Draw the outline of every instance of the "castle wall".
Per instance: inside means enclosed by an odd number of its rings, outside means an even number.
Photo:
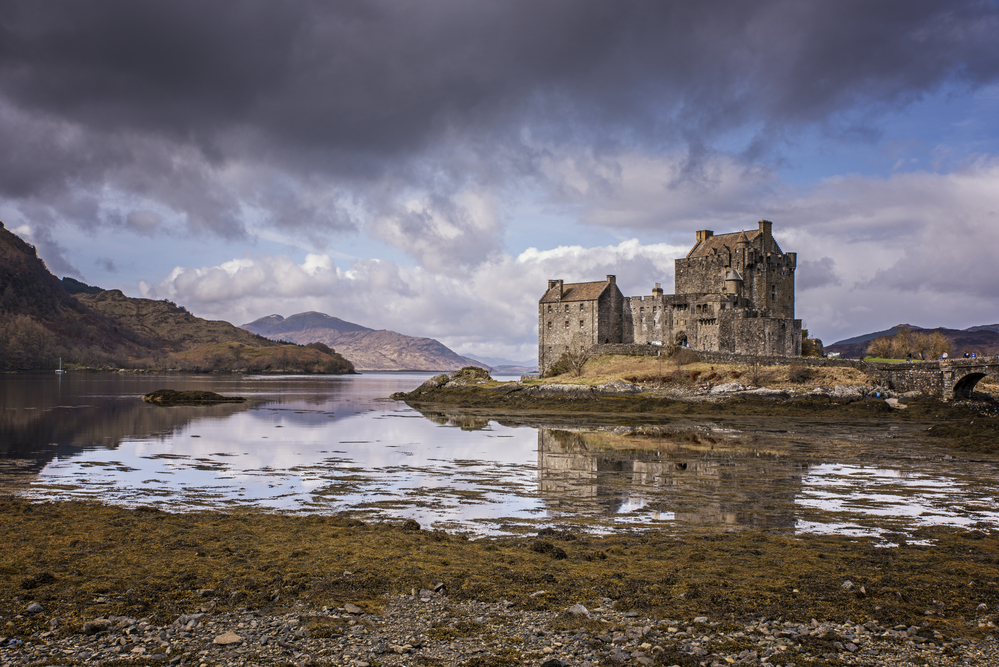
[[[654,341],[664,342],[669,340],[669,308],[664,296],[651,295],[647,296],[629,297],[624,299],[624,314],[625,328],[629,335],[624,339],[637,343],[643,344]]]
[[[678,259],[674,261],[675,276],[674,280],[675,294],[680,295],[703,294],[720,292],[724,284],[725,276],[731,264],[731,253],[724,252],[706,257],[699,257]]]
[[[663,295],[658,283],[649,296],[623,297],[613,276],[607,276],[608,290],[599,283],[577,283],[565,286],[561,280],[549,281],[549,291],[539,304],[539,369],[542,373],[564,353],[607,344],[661,342],[665,344],[686,344],[696,350],[742,354],[801,356],[801,322],[794,317],[796,253],[783,253],[771,235],[771,222],[760,221],[758,230],[715,236],[710,230],[697,231],[697,244],[686,258],[675,260],[675,295]],[[566,302],[558,301],[564,293]]]
[[[623,342],[623,296],[610,278],[611,288],[604,290],[597,299],[539,302],[539,370],[542,374],[566,352],[584,350],[598,344]]]

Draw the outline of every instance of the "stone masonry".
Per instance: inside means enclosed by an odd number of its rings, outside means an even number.
[[[675,294],[665,296],[659,282],[648,296],[624,297],[618,288],[613,274],[604,281],[566,284],[561,280],[552,280],[539,303],[539,373],[543,373],[566,352],[584,350],[603,344],[679,344],[698,350],[787,357],[801,355],[801,321],[794,318],[796,253],[784,253],[772,236],[772,222],[760,221],[756,230],[716,235],[710,230],[696,231],[696,243],[686,257],[675,260]]]

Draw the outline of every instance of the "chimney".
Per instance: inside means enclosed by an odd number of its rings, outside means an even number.
[[[550,291],[557,286],[558,290],[557,299],[560,300],[563,294],[564,290],[563,286],[564,282],[562,279],[549,279],[548,284],[548,290]]]
[[[610,283],[611,284],[616,284],[616,276],[614,275],[607,275],[606,278],[606,282]]]
[[[767,220],[761,220],[759,223],[759,229],[763,238],[762,249],[763,253],[766,254],[771,252],[772,244],[772,222]]]
[[[651,294],[655,297],[659,297],[663,296],[663,290],[660,283],[655,283]]]
[[[700,243],[713,236],[714,232],[710,230],[697,230],[696,233],[696,242]]]

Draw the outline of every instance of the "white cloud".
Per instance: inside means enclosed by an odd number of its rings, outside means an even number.
[[[999,164],[982,160],[950,175],[922,172],[895,174],[887,178],[841,177],[824,181],[809,190],[767,186],[761,191],[759,173],[739,173],[732,162],[723,161],[706,169],[717,176],[721,194],[709,212],[683,224],[687,234],[710,223],[717,233],[752,227],[761,216],[773,220],[775,235],[784,250],[798,253],[799,267],[797,312],[813,333],[829,341],[907,321],[918,325],[963,327],[992,320],[999,309],[999,281],[994,280],[995,248],[999,247]],[[435,241],[459,239],[433,256],[433,240],[413,252],[427,260],[415,268],[377,259],[358,260],[340,269],[328,254],[311,253],[300,264],[285,256],[243,258],[204,268],[178,268],[159,285],[143,285],[143,293],[156,298],[168,297],[205,316],[243,323],[264,315],[317,310],[368,326],[434,337],[465,353],[522,358],[533,356],[536,332],[536,305],[550,277],[571,282],[597,280],[614,273],[624,294],[645,294],[658,281],[671,292],[674,259],[686,255],[689,245],[648,244],[635,239],[607,246],[564,245],[549,249],[528,248],[516,256],[495,252],[463,265],[454,255],[478,233],[491,234],[495,224],[490,202],[475,195],[466,200],[468,212],[478,203],[485,208],[474,213],[488,221],[472,224],[468,239],[451,221],[413,204],[424,220],[413,231],[399,227],[399,237],[418,245],[422,232]],[[617,188],[624,194],[613,209],[609,196],[594,201],[590,219],[621,219],[652,205],[658,185],[676,166],[676,161],[627,158]],[[679,224],[684,212],[698,208],[696,187],[682,184],[678,201],[660,206],[658,212]]]
[[[516,257],[501,255],[456,274],[434,273],[420,267],[402,267],[382,260],[360,260],[342,272],[327,255],[309,254],[301,265],[285,256],[242,258],[213,267],[193,268],[178,267],[160,284],[140,286],[146,298],[170,298],[204,317],[227,320],[239,324],[273,313],[288,315],[312,309],[375,328],[388,328],[405,334],[437,338],[465,353],[532,358],[536,344],[537,304],[550,278],[562,278],[568,281],[601,280],[608,274],[617,274],[623,290],[651,292],[653,282],[671,283],[673,259],[687,250],[665,244],[643,245],[634,239],[616,245],[600,247],[564,246],[548,250],[528,249]]]

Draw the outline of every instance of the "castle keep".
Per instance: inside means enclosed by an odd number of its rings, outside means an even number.
[[[647,296],[624,297],[616,285],[615,276],[609,275],[605,281],[566,284],[561,280],[549,280],[548,289],[539,302],[539,370],[542,374],[565,352],[583,350],[602,343],[640,343],[689,345],[692,349],[758,355],[800,356],[801,346],[801,321],[794,318],[796,253],[784,253],[772,236],[772,222],[760,221],[756,230],[716,235],[710,230],[696,231],[696,243],[685,258],[675,260],[675,294],[665,296],[659,282]]]

